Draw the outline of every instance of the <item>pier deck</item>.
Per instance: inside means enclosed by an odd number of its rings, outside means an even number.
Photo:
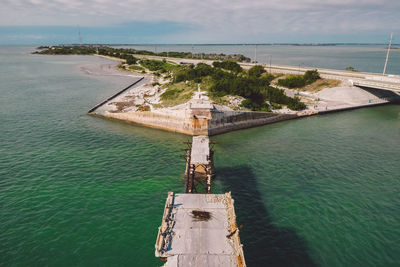
[[[245,266],[243,251],[239,236],[239,230],[236,224],[236,217],[234,209],[234,203],[230,193],[220,194],[175,194],[170,192],[166,201],[165,208],[155,247],[155,253],[156,257],[167,258],[166,267],[179,266]]]
[[[185,189],[185,193],[200,193],[201,188],[198,186],[200,185],[205,188],[205,193],[211,193],[211,181],[215,175],[213,159],[213,150],[210,146],[209,136],[194,136],[191,143],[186,143],[189,144],[186,156],[187,163],[185,173],[186,180]],[[213,145],[214,143],[210,143]]]
[[[194,164],[208,164],[210,153],[209,140],[208,136],[194,136],[192,140],[191,159],[191,163]]]

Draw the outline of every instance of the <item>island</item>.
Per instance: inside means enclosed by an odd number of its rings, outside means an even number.
[[[89,114],[143,125],[190,135],[213,135],[240,129],[327,112],[370,105],[383,104],[389,101],[380,96],[353,86],[344,80],[321,76],[317,69],[285,71],[250,62],[249,58],[237,54],[233,55],[179,52],[154,52],[129,48],[118,48],[100,45],[43,46],[33,53],[45,55],[95,55],[116,60],[118,69],[136,75],[136,81],[131,85],[90,110]]]

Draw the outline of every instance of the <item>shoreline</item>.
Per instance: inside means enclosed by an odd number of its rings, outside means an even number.
[[[134,103],[129,107],[119,111],[115,111],[116,105],[123,103],[131,99],[140,100],[139,103],[146,103],[147,94],[151,94],[155,95],[152,100],[156,102],[159,101],[160,89],[153,86],[148,83],[157,79],[147,74],[141,74],[142,78],[98,104],[93,108],[89,110],[88,114],[94,116],[113,120],[117,120],[132,124],[158,129],[190,135],[216,135],[237,130],[256,127],[283,121],[318,115],[323,115],[331,113],[382,105],[391,104],[392,102],[378,97],[357,87],[350,86],[343,82],[339,87],[327,88],[321,90],[315,93],[301,92],[299,95],[307,102],[307,109],[299,112],[295,112],[288,110],[277,110],[271,113],[264,113],[264,118],[257,118],[257,112],[246,111],[238,112],[222,110],[210,111],[212,110],[202,110],[200,116],[195,112],[199,111],[188,110],[181,104],[179,108],[173,107],[153,110],[153,106],[151,104],[151,110],[145,111],[141,111],[134,107]],[[108,68],[105,74],[103,69],[98,73],[86,73],[90,75],[109,75],[131,77],[138,77],[139,73],[119,69],[117,65],[113,65],[112,69]],[[122,62],[121,59],[107,56],[97,55],[95,56],[116,62]],[[207,117],[202,116],[204,112],[208,113]],[[191,118],[196,113],[196,119]],[[293,94],[296,90],[291,90]],[[343,93],[348,94],[343,97]],[[144,79],[146,80],[140,83]]]

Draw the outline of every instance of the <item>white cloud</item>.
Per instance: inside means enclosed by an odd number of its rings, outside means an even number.
[[[105,0],[5,0],[0,11],[0,25],[57,25],[106,26],[133,21],[172,21],[184,24],[197,25],[197,30],[192,33],[191,38],[197,40],[211,39],[216,41],[225,40],[228,35],[230,40],[247,38],[270,34],[286,34],[309,33],[323,34],[338,33],[347,34],[363,32],[394,31],[400,31],[400,0],[394,0],[267,0],[201,0],[151,0],[121,0],[117,1]]]

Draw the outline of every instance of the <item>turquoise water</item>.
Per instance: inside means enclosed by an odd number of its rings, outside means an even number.
[[[34,56],[28,54],[29,48],[0,47],[0,137],[0,266],[158,266],[162,263],[154,257],[154,245],[167,191],[182,192],[184,187],[183,174],[185,164],[182,155],[183,142],[189,139],[185,136],[88,116],[86,111],[101,100],[126,85],[120,78],[88,76],[80,71],[80,66],[108,62],[103,59],[81,56]],[[243,225],[240,235],[244,246],[246,260],[249,266],[295,266],[396,266],[400,261],[400,156],[400,106],[390,105],[289,121],[217,136],[213,138],[217,143],[215,157],[217,179],[213,184],[216,194],[232,190],[239,224]]]

